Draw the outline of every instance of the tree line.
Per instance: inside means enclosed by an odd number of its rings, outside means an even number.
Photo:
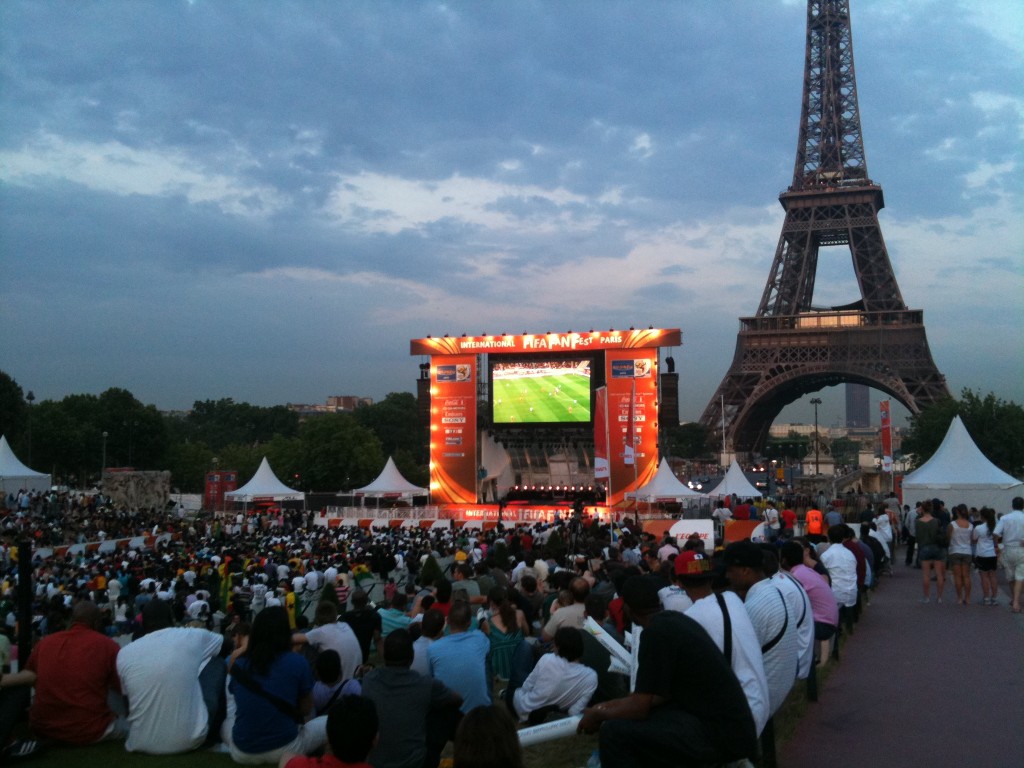
[[[184,493],[202,492],[205,473],[213,469],[236,470],[243,482],[253,475],[265,455],[281,480],[297,490],[328,492],[356,488],[373,481],[390,455],[408,481],[424,487],[428,481],[428,432],[420,422],[417,401],[412,393],[391,393],[378,403],[362,406],[350,413],[323,414],[304,418],[284,405],[261,407],[228,399],[196,401],[188,413],[162,413],[152,405],[143,405],[128,389],[110,388],[99,395],[79,394],[33,403],[14,378],[0,370],[0,429],[22,461],[38,471],[50,472],[55,483],[87,488],[98,482],[102,468],[121,467],[172,472],[172,487]],[[1018,478],[1024,475],[1024,408],[1014,402],[964,389],[960,398],[947,398],[912,416],[902,449],[918,467],[936,452],[954,415],[959,415],[982,452],[997,466]],[[708,431],[696,424],[666,430],[664,450],[680,458],[696,459],[714,456]]]
[[[373,481],[390,455],[407,480],[418,485],[427,484],[427,435],[420,422],[415,397],[410,393],[391,393],[378,403],[362,406],[350,413],[320,414],[305,418],[283,405],[261,407],[228,399],[196,401],[187,413],[162,413],[152,405],[144,405],[128,390],[113,387],[98,395],[76,394],[32,404],[14,378],[0,370],[0,429],[21,461],[37,471],[50,472],[55,484],[90,488],[98,482],[103,468],[130,467],[141,470],[170,470],[174,489],[183,493],[202,493],[205,473],[214,469],[237,470],[242,483],[253,475],[265,455],[281,481],[297,490],[336,491],[359,487]]]

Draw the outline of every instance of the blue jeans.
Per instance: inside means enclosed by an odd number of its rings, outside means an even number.
[[[219,741],[220,726],[226,714],[225,703],[226,664],[224,659],[220,657],[214,657],[207,664],[200,673],[198,678],[204,702],[207,709],[209,726],[208,730],[207,743],[211,744]]]

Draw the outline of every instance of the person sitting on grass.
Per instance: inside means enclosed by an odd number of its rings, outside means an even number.
[[[278,764],[280,768],[372,768],[366,759],[378,740],[379,730],[379,720],[376,707],[373,701],[365,697],[356,695],[345,695],[332,705],[327,716],[327,736],[330,752],[322,757],[308,757],[290,754],[283,755]]]
[[[128,727],[125,717],[114,712],[108,702],[108,692],[121,692],[116,665],[119,645],[101,631],[101,611],[95,603],[85,600],[76,604],[72,612],[70,628],[44,637],[33,649],[25,668],[17,673],[3,676],[0,687],[35,685],[35,693],[29,712],[30,729],[38,737],[73,745],[86,745],[109,739],[124,738]]]
[[[532,724],[542,723],[547,715],[555,711],[566,712],[570,715],[581,714],[594,694],[598,681],[597,672],[579,662],[584,650],[582,631],[571,627],[562,627],[556,633],[554,639],[554,652],[542,656],[522,686],[516,690],[513,696],[513,704],[520,721],[528,721]]]
[[[359,681],[353,678],[345,679],[342,673],[342,666],[339,654],[335,650],[329,649],[321,652],[317,655],[314,665],[314,672],[316,679],[313,689],[313,704],[315,716],[328,714],[331,707],[339,698],[345,695],[358,695],[362,692]]]

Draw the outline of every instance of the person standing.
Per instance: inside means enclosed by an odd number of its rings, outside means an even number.
[[[904,512],[903,527],[905,532],[904,536],[906,545],[905,565],[908,567],[915,563],[916,529],[916,522],[920,513],[920,502],[912,513],[908,505],[904,505]],[[920,567],[918,562],[916,567]]]
[[[1011,593],[1011,610],[1015,613],[1021,613],[1021,595],[1024,588],[1024,497],[1013,498],[1011,512],[1002,516],[997,522],[993,534],[996,545],[997,557],[1001,557],[1005,573]]]
[[[933,501],[925,500],[921,506],[921,514],[916,523],[916,533],[920,560],[922,567],[922,584],[923,592],[922,603],[928,603],[930,599],[931,576],[934,571],[936,578],[936,602],[941,603],[946,579],[945,542],[940,520],[933,515]]]
[[[975,547],[975,554],[974,561],[979,573],[983,595],[982,605],[998,605],[997,568],[997,558],[993,533],[995,526],[995,510],[989,507],[983,507],[980,511],[981,522],[973,528],[972,537]]]
[[[971,566],[973,558],[973,528],[968,517],[968,507],[964,504],[960,504],[953,508],[955,517],[949,527],[949,561],[956,591],[958,604],[969,605],[971,593]]]

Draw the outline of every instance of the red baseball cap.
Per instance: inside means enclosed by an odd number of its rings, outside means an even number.
[[[710,560],[704,553],[693,550],[685,550],[675,557],[674,564],[675,574],[682,576],[695,576],[710,572],[711,568],[711,564]]]

